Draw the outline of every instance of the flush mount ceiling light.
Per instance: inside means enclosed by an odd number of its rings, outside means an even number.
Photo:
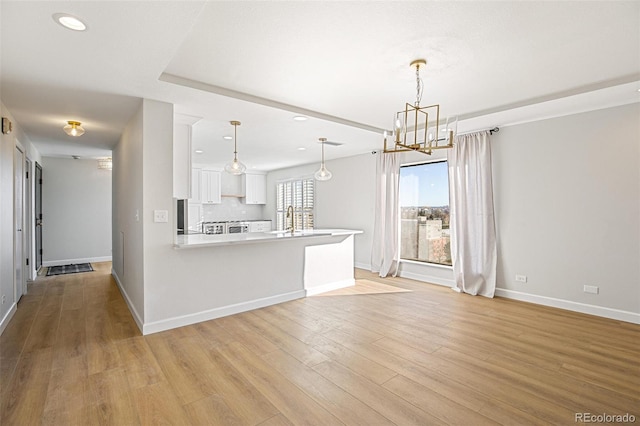
[[[75,31],[85,31],[87,28],[86,24],[76,17],[72,15],[64,13],[57,13],[52,16],[55,22],[59,24],[68,29]]]
[[[75,121],[67,121],[67,125],[64,126],[63,129],[67,135],[78,137],[84,134],[86,132],[85,131],[82,127],[81,122]]]
[[[319,181],[326,181],[332,178],[332,173],[326,168],[324,158],[324,145],[327,140],[326,138],[318,138],[321,143],[322,148],[322,153],[321,166],[319,170],[314,174],[315,179]]]
[[[457,118],[451,121],[447,119],[442,122],[440,118],[440,106],[437,104],[421,107],[420,103],[423,93],[423,83],[419,73],[421,66],[426,66],[427,62],[425,59],[416,59],[409,64],[416,69],[416,99],[414,105],[406,103],[405,109],[394,114],[393,133],[394,144],[393,148],[387,148],[387,131],[384,132],[384,152],[418,151],[430,155],[433,150],[452,148],[454,135],[457,131]]]
[[[231,121],[230,124],[234,126],[234,158],[232,162],[225,165],[225,171],[231,174],[236,175],[240,175],[244,173],[246,169],[246,166],[238,160],[237,155],[237,126],[242,124],[238,121]]]

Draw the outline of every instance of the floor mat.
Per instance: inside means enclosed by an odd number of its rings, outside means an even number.
[[[54,266],[48,267],[46,276],[51,276],[56,275],[77,273],[88,272],[94,271],[90,263],[82,263],[80,264],[75,264]]]

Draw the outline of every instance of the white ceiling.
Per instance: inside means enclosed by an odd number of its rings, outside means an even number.
[[[232,158],[233,142],[221,138],[234,132],[229,120],[242,121],[238,131],[239,158],[251,168],[266,170],[319,161],[319,137],[345,144],[326,148],[326,158],[354,155],[380,148],[382,130],[390,127],[392,113],[415,99],[415,74],[408,64],[412,59],[427,58],[428,66],[421,72],[426,86],[422,104],[440,103],[443,115],[461,117],[460,131],[520,122],[640,101],[640,2],[484,2],[430,1],[408,2],[225,1],[61,2],[1,1],[1,99],[43,155],[77,155],[92,157],[108,155],[143,97],[173,103],[179,118],[195,121],[192,147],[206,152],[193,157],[196,162],[222,165]],[[82,17],[89,29],[81,33],[64,29],[51,18],[60,11]],[[79,138],[68,137],[61,131],[66,119],[82,121],[87,133]],[[305,123],[291,120],[298,113],[310,117]]]

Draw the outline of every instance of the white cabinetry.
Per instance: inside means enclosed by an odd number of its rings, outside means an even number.
[[[189,181],[191,168],[191,125],[176,122],[174,125],[173,138],[173,198],[184,199],[189,198],[192,189]]]
[[[207,204],[217,204],[221,203],[221,172],[219,171],[203,169],[201,173],[201,202]]]
[[[247,173],[243,175],[243,192],[245,200],[245,204],[266,204],[266,175]]]
[[[191,175],[191,196],[188,203],[201,203],[201,195],[202,169],[198,168],[192,168]]]

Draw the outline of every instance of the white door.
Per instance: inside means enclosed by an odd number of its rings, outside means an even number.
[[[24,240],[23,236],[24,222],[24,186],[25,172],[24,168],[25,160],[25,154],[17,145],[14,160],[14,223],[15,227],[14,248],[15,275],[14,282],[15,299],[16,304],[23,294],[26,283],[26,279],[24,271],[25,262],[24,253]]]
[[[24,225],[23,229],[24,239],[25,279],[24,282],[23,294],[27,294],[27,281],[31,281],[35,279],[33,264],[34,263],[33,254],[33,231],[34,227],[33,214],[33,204],[32,183],[33,179],[32,172],[32,162],[27,158],[25,161],[25,169],[24,192],[25,196],[24,201]]]

